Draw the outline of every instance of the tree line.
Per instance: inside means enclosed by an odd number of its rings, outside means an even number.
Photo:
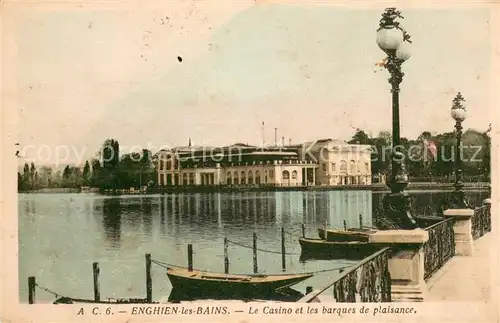
[[[120,155],[120,147],[118,141],[113,139],[106,139],[96,157],[86,161],[83,168],[75,166],[67,165],[61,172],[46,166],[36,167],[34,163],[25,163],[22,172],[18,171],[18,191],[31,191],[43,188],[79,188],[83,186],[95,187],[104,190],[139,188],[145,186],[155,186],[157,182],[157,175],[151,151],[143,149],[141,153],[131,153]],[[451,177],[454,173],[454,163],[456,140],[456,134],[452,132],[435,134],[425,131],[415,139],[401,138],[401,143],[410,158],[406,158],[405,164],[410,176],[414,178],[427,178],[432,176]],[[489,180],[491,139],[488,133],[469,129],[463,133],[462,139],[464,148],[463,155],[463,176],[481,176],[484,180]],[[382,131],[375,137],[369,136],[364,130],[358,129],[347,143],[354,144],[372,145],[372,174],[389,174],[391,161],[390,157],[391,135],[388,131]],[[428,149],[428,144],[435,145],[435,155],[427,153],[428,158],[417,158]]]
[[[444,177],[450,177],[454,175],[455,169],[455,158],[460,156],[456,148],[456,133],[451,132],[432,134],[428,131],[424,131],[415,139],[401,138],[401,145],[406,158],[405,165],[409,175],[414,178],[422,178],[439,176]],[[485,133],[470,129],[462,134],[462,170],[465,177],[480,177],[485,180],[489,180],[491,168],[490,162],[491,140],[488,129]],[[382,131],[376,137],[372,137],[362,130],[358,128],[348,144],[363,144],[372,146],[372,174],[389,174],[391,162],[391,148],[392,137],[390,132]]]
[[[38,190],[44,188],[80,188],[85,186],[97,188],[101,190],[129,189],[130,187],[138,188],[155,185],[156,180],[155,169],[152,159],[152,155],[149,150],[143,149],[141,153],[131,153],[120,155],[119,142],[113,139],[107,139],[97,154],[97,157],[86,161],[83,168],[78,166],[66,165],[62,171],[53,169],[47,166],[36,167],[34,163],[25,163],[22,172],[18,170],[18,192]]]

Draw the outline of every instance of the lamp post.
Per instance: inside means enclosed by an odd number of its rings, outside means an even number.
[[[392,100],[392,150],[391,171],[390,178],[387,184],[392,192],[384,198],[384,214],[393,225],[402,229],[413,229],[417,227],[416,223],[410,212],[410,199],[404,191],[404,189],[408,184],[408,175],[406,171],[404,163],[405,155],[403,151],[396,151],[400,148],[399,97],[400,87],[404,74],[401,68],[402,64],[411,57],[410,48],[411,41],[409,35],[400,25],[398,19],[403,18],[400,12],[395,8],[386,8],[380,21],[376,40],[378,45],[387,55],[384,66],[389,71],[390,75],[389,82],[391,86]]]
[[[466,117],[466,112],[465,99],[459,91],[452,102],[451,114],[452,118],[456,121],[455,125],[456,133],[456,143],[455,166],[455,178],[454,191],[452,195],[451,204],[451,208],[468,208],[468,204],[465,199],[465,195],[463,191],[462,172],[462,144],[461,140],[462,134],[462,123]]]

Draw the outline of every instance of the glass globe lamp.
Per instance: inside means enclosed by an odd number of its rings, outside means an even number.
[[[397,49],[396,52],[396,58],[400,60],[404,61],[408,60],[411,56],[411,45],[409,42],[405,41],[403,41]]]
[[[385,27],[381,28],[377,31],[377,36],[376,40],[379,47],[384,51],[396,51],[399,47],[403,41],[403,35],[402,31],[394,26]]]
[[[457,121],[461,122],[465,120],[466,116],[466,109],[462,106],[460,107],[455,107],[451,109],[451,115],[455,121]]]

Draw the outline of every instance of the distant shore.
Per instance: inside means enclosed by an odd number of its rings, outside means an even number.
[[[147,194],[180,193],[200,193],[223,192],[264,192],[268,191],[272,192],[277,191],[341,191],[364,190],[369,190],[377,192],[384,192],[389,190],[385,184],[378,183],[370,185],[354,185],[332,186],[321,185],[321,186],[243,186],[221,186],[217,187],[209,186],[176,186],[151,188],[142,191],[138,190],[119,190],[115,192],[107,191],[101,192],[96,188],[45,188],[40,190],[19,192],[20,193],[89,193],[116,194]],[[452,190],[454,183],[413,182],[408,184],[406,191],[423,190]],[[476,183],[464,183],[464,190],[479,189],[487,189],[491,186],[489,182],[478,182]]]

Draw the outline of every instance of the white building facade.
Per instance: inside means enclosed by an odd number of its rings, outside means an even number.
[[[371,150],[369,145],[352,145],[336,140],[326,139],[294,146],[261,148],[247,145],[237,145],[219,148],[201,147],[187,147],[174,149],[170,151],[160,151],[157,155],[158,186],[286,186],[284,187],[319,185],[333,186],[346,185],[371,185]]]

